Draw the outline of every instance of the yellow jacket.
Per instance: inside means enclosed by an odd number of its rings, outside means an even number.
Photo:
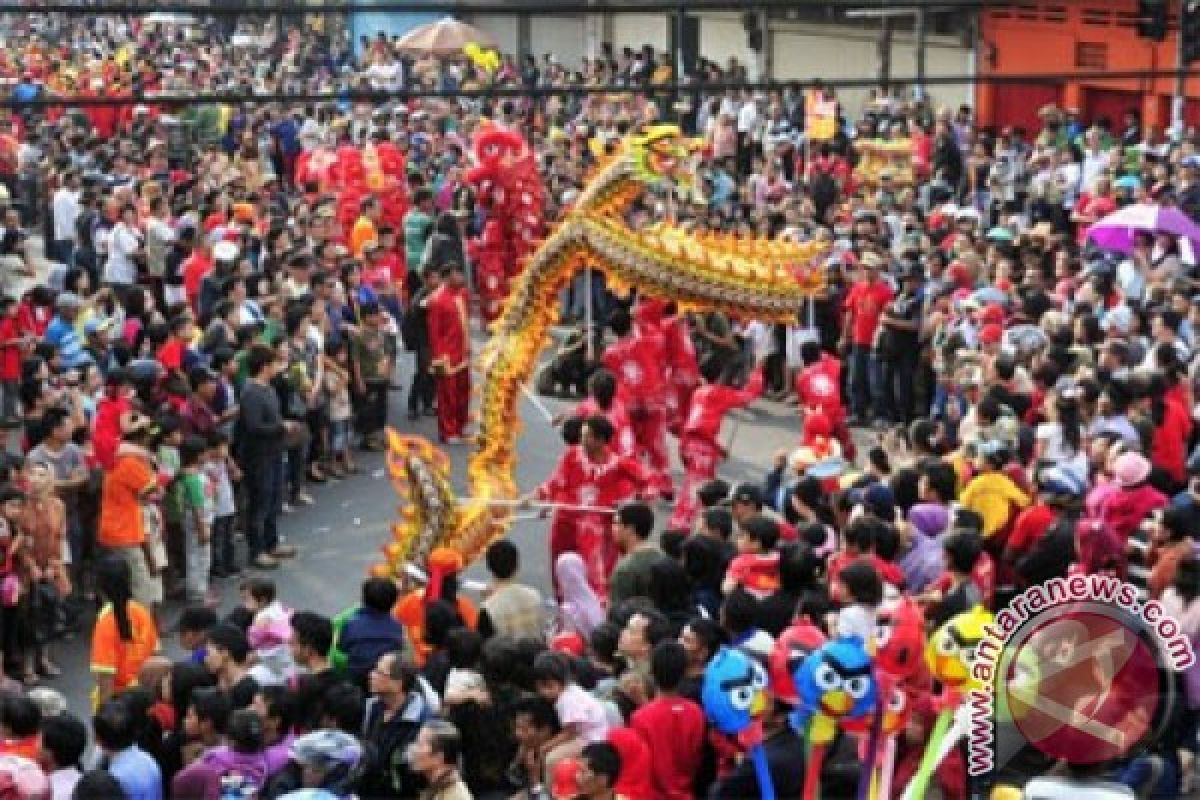
[[[1013,504],[1022,509],[1032,502],[1007,475],[999,472],[986,472],[975,477],[967,485],[960,496],[959,501],[962,506],[980,514],[983,519],[983,535],[988,538],[1001,529],[1009,520]]]

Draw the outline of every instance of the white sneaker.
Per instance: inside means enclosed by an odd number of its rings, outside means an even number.
[[[284,502],[281,509],[283,514],[290,514],[294,512],[295,508],[289,503]]]
[[[305,491],[300,491],[297,495],[297,500],[301,503],[305,505],[313,505],[315,501],[313,497]]]

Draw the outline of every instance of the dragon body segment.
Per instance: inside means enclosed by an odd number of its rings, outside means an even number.
[[[823,289],[823,271],[817,261],[823,245],[712,234],[694,236],[667,222],[634,230],[624,221],[627,210],[647,189],[686,179],[694,148],[675,126],[657,126],[627,140],[622,149],[600,168],[568,213],[523,264],[478,361],[482,378],[477,414],[479,429],[467,476],[472,497],[459,501],[452,514],[402,511],[402,521],[394,527],[395,541],[385,549],[392,572],[400,571],[407,560],[423,566],[434,545],[458,549],[469,563],[495,538],[507,533],[513,502],[519,493],[514,477],[517,438],[521,428],[517,404],[559,313],[558,295],[577,271],[586,268],[602,270],[614,290],[633,290],[676,303],[679,310],[721,310],[735,316],[777,322],[793,322],[809,300]],[[409,503],[423,502],[412,460],[427,452],[404,437],[393,436],[389,465],[396,488]],[[441,527],[432,534],[426,527],[436,521]]]

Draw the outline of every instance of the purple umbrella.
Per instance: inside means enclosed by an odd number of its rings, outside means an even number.
[[[1146,204],[1139,204],[1126,207],[1109,215],[1091,226],[1086,236],[1101,248],[1128,253],[1132,251],[1136,232],[1163,233],[1181,237],[1181,250],[1200,251],[1200,227],[1183,212],[1175,208]]]

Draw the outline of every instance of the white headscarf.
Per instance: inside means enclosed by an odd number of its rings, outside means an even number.
[[[560,605],[560,611],[565,629],[575,631],[587,640],[594,628],[604,621],[604,612],[598,597],[587,581],[586,574],[586,566],[581,556],[574,552],[567,552],[560,555],[555,564],[555,574],[558,580],[563,599]]]

